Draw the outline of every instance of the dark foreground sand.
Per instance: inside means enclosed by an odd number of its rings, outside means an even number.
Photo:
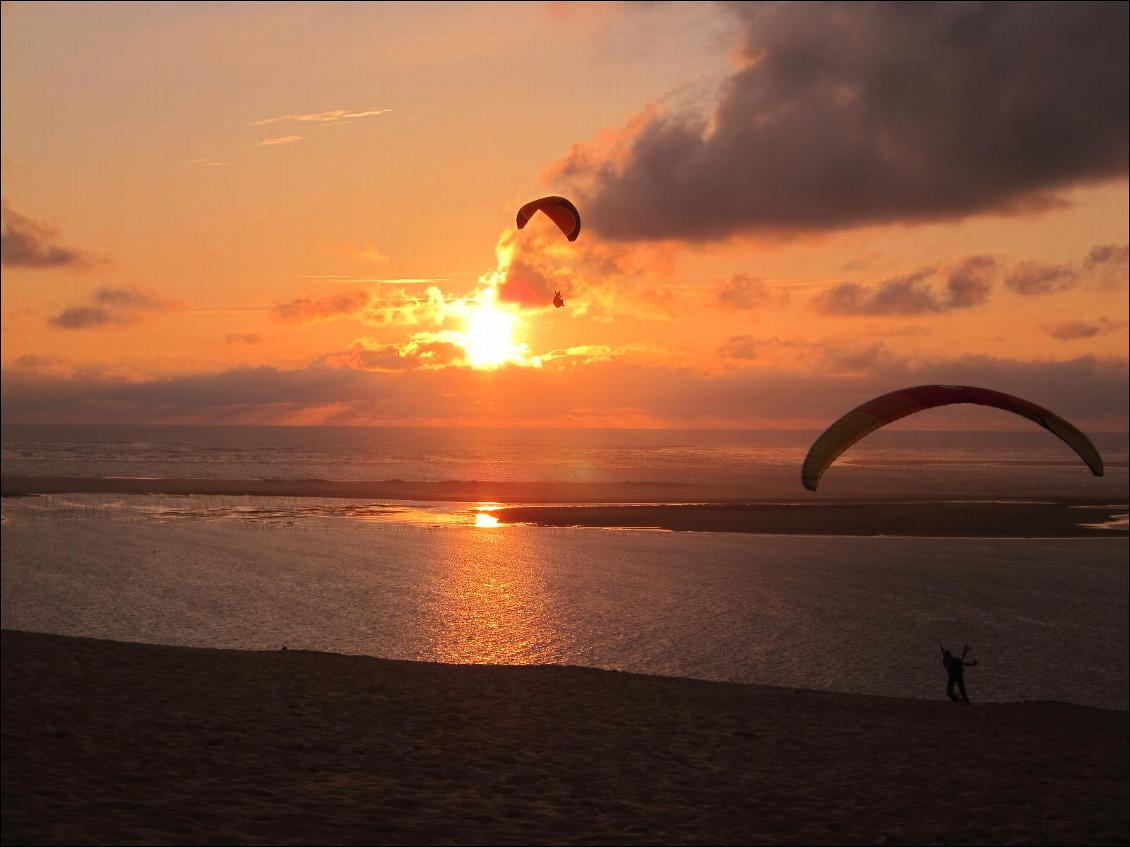
[[[3,839],[5,843],[835,843],[1127,843],[1127,714],[1052,703],[956,705],[631,675],[565,667],[446,666],[302,652],[236,652],[136,645],[5,631],[3,635]]]

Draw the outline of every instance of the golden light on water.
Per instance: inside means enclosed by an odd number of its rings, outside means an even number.
[[[477,512],[475,516],[475,526],[482,528],[492,528],[500,526],[498,518],[486,512]]]

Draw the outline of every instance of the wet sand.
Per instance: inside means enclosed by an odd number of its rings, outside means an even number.
[[[451,666],[293,651],[243,652],[149,646],[5,631],[3,635],[3,843],[499,843],[1127,843],[1127,714],[1056,703],[957,705],[644,676],[569,667]]]
[[[491,511],[500,523],[524,523],[542,526],[651,527],[677,531],[696,531],[807,535],[1052,538],[1073,537],[1109,537],[1126,534],[1126,506],[1090,503],[914,502],[877,502],[873,503],[765,504],[711,504],[549,507],[545,506],[511,507]]]
[[[0,486],[4,496],[81,493],[346,498],[396,501],[459,502],[502,506],[490,512],[503,523],[524,523],[544,526],[651,527],[681,531],[743,532],[768,534],[999,537],[1116,537],[1127,533],[1127,505],[1105,499],[1060,498],[1052,502],[981,500],[864,499],[860,498],[815,499],[816,495],[801,491],[794,502],[758,500],[713,487],[662,483],[551,483],[448,481],[427,482],[377,481],[265,480],[3,477]]]

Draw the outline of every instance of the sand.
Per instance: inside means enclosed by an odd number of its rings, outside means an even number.
[[[602,483],[438,481],[429,482],[373,481],[85,478],[6,476],[0,479],[0,489],[5,497],[45,494],[86,493],[346,498],[405,501],[456,502],[505,505],[491,512],[503,523],[525,523],[546,526],[655,527],[670,530],[815,535],[856,535],[996,537],[1116,537],[1127,533],[1127,505],[1107,499],[1058,498],[1046,502],[1004,501],[987,499],[958,502],[941,500],[848,498],[811,500],[811,492],[801,492],[794,503],[738,497],[707,487],[661,483]]]
[[[502,523],[525,523],[543,526],[654,527],[677,531],[735,532],[769,534],[948,537],[1017,537],[1030,538],[1115,537],[1126,534],[1126,506],[1086,502],[898,502],[787,504],[693,504],[617,505],[555,507],[543,506],[508,507],[491,512]]]
[[[293,651],[239,652],[139,645],[6,631],[3,635],[3,843],[468,843],[1127,843],[1127,714],[1056,703],[959,705],[653,677],[568,667],[451,666]]]

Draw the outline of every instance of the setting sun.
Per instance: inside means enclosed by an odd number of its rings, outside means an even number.
[[[467,360],[471,367],[478,369],[494,369],[508,363],[529,364],[526,344],[516,340],[515,336],[519,326],[519,317],[517,312],[500,307],[490,297],[468,307],[465,328],[461,336],[461,344],[465,348]]]
[[[0,2],[0,680],[0,844],[169,843],[623,843],[1129,843],[1130,579],[1130,0],[1070,2],[551,2],[32,2]]]

